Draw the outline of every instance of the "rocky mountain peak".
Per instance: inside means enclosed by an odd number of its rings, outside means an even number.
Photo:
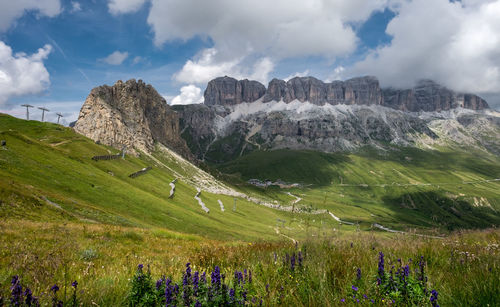
[[[119,80],[112,86],[105,85],[93,88],[82,106],[78,119],[74,127],[76,131],[94,140],[119,149],[125,146],[130,150],[134,148],[146,152],[151,152],[154,148],[154,143],[158,142],[183,154],[189,155],[189,151],[184,140],[180,137],[179,120],[178,114],[168,106],[165,99],[150,85],[138,80],[131,79],[125,82]]]
[[[415,112],[422,111],[441,111],[461,107],[476,110],[488,108],[488,104],[481,98],[472,94],[458,93],[448,89],[431,80],[421,80],[411,89],[382,89],[377,78],[373,76],[356,77],[345,81],[335,81],[327,83],[311,76],[303,77],[295,77],[287,81],[273,78],[269,83],[267,89],[260,82],[247,80],[238,80],[226,76],[210,81],[205,92],[205,104],[209,106],[216,105],[224,106],[235,105],[244,102],[253,102],[261,98],[263,102],[278,101],[289,103],[295,100],[302,102],[309,102],[316,105],[336,104],[359,105],[381,105],[399,110]]]
[[[247,79],[243,80],[238,80],[227,76],[222,77],[210,81],[204,93],[204,100],[206,105],[233,105],[245,102],[252,102],[258,99],[264,95],[266,90],[265,86],[259,82]]]

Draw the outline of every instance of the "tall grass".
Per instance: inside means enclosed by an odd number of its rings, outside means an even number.
[[[363,304],[363,293],[372,298],[376,290],[377,262],[381,250],[385,255],[386,270],[398,265],[398,258],[404,263],[418,260],[422,255],[426,263],[427,288],[426,301],[430,307],[430,289],[438,290],[440,306],[498,306],[500,302],[500,231],[496,229],[455,233],[444,239],[438,239],[364,232],[349,233],[304,241],[296,245],[288,241],[280,242],[231,242],[207,241],[191,236],[183,238],[181,234],[166,235],[167,231],[150,230],[112,226],[71,224],[49,224],[29,222],[0,222],[0,291],[4,301],[10,298],[10,283],[12,276],[19,275],[23,286],[28,286],[41,301],[50,304],[52,299],[50,288],[55,284],[59,285],[58,299],[68,303],[72,300],[72,281],[78,281],[78,300],[84,305],[118,306],[127,304],[127,298],[131,290],[131,281],[139,264],[149,265],[153,280],[166,276],[175,281],[181,282],[186,263],[191,263],[192,271],[211,272],[217,265],[225,276],[233,276],[234,272],[246,269],[253,272],[253,295],[257,305],[262,297],[264,305],[305,306],[336,306],[340,304],[352,304],[353,284],[359,289],[358,296]],[[298,256],[299,250],[303,258],[302,268],[298,269]],[[295,255],[295,270],[290,269],[291,256]],[[362,276],[358,280],[358,268]]]

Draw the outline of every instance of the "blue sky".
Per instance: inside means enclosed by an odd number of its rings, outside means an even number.
[[[82,103],[93,87],[131,78],[141,79],[151,84],[171,103],[199,103],[208,80],[221,75],[255,79],[264,83],[275,77],[284,79],[299,75],[311,75],[324,80],[343,79],[360,75],[376,75],[384,86],[407,87],[422,78],[431,78],[451,88],[481,94],[495,107],[499,105],[500,81],[500,25],[497,19],[500,14],[500,1],[464,0],[460,2],[445,0],[315,0],[308,1],[282,0],[271,1],[195,0],[122,0],[96,1],[28,0],[21,3],[0,1],[0,111],[24,117],[24,110],[18,105],[26,103],[50,108],[49,120],[55,120],[54,111],[63,112],[66,121],[75,120]]]

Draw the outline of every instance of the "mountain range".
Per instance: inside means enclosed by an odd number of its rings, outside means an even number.
[[[323,82],[313,77],[297,77],[287,81],[275,79],[271,80],[267,88],[257,81],[239,80],[227,76],[214,79],[209,82],[205,91],[203,104],[169,106],[161,95],[151,86],[140,80],[119,81],[112,86],[103,85],[92,90],[82,107],[79,117],[74,127],[76,131],[98,142],[118,148],[126,147],[132,152],[136,149],[147,152],[153,150],[155,142],[163,144],[192,161],[198,160],[214,164],[230,161],[255,150],[300,149],[334,152],[354,151],[365,146],[371,146],[384,150],[394,146],[410,146],[422,148],[434,148],[438,146],[474,147],[498,155],[500,151],[500,120],[497,112],[488,108],[487,102],[474,94],[454,92],[429,80],[420,81],[413,89],[381,88],[376,77],[361,77],[343,81]]]

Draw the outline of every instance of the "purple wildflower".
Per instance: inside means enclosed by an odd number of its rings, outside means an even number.
[[[302,263],[303,259],[301,251],[299,251],[298,254],[298,264],[300,268],[302,265]]]
[[[173,301],[173,288],[171,285],[171,281],[168,277],[166,280],[165,294],[166,304],[167,307],[171,306],[171,305]]]
[[[139,264],[138,266],[138,270],[141,271],[142,271],[143,267],[143,264]]]
[[[206,272],[203,272],[200,279],[202,283],[206,283]]]
[[[356,286],[352,285],[351,289],[352,287],[352,290],[357,291],[358,291],[358,288]]]
[[[361,280],[362,274],[361,273],[361,269],[359,268],[357,268],[357,280]]]
[[[383,252],[379,252],[378,272],[380,279],[384,279],[385,274],[384,261],[384,256]]]
[[[193,276],[193,292],[194,296],[197,296],[197,293],[199,285],[199,273],[200,272],[196,271]]]
[[[22,298],[23,294],[22,291],[22,287],[20,284],[19,279],[20,278],[16,275],[12,277],[11,284],[12,284],[11,289],[11,297],[10,302],[11,300],[11,306],[20,306],[22,303]]]
[[[56,284],[52,286],[50,290],[54,292],[54,294],[58,292],[56,291],[59,291],[59,286],[58,288],[57,284]]]
[[[77,289],[78,283],[76,280],[72,282],[71,286],[75,289]]]
[[[235,291],[232,287],[229,292],[229,300],[230,304],[232,302],[234,302],[235,295]]]
[[[159,290],[160,290],[161,287],[163,283],[163,279],[160,279],[156,281],[156,289]]]
[[[343,298],[339,301],[344,302],[345,302],[345,299]]]
[[[198,300],[196,301],[194,306],[197,307],[202,307],[202,305]]]
[[[28,288],[27,287],[24,293],[25,299],[25,303],[27,306],[31,306],[34,302],[34,299],[32,295],[32,291]]]
[[[214,270],[211,274],[211,282],[212,286],[216,292],[220,289],[221,285],[221,281],[220,268],[217,266],[215,266]]]
[[[249,271],[249,275],[248,282],[251,283],[252,283],[252,273],[250,269]]]
[[[292,254],[290,261],[291,267],[291,271],[294,271],[296,258],[295,259],[295,254],[296,253]]]
[[[438,296],[438,292],[436,290],[432,290],[431,293],[431,295],[430,300],[433,307],[439,307],[438,302],[437,304]]]
[[[266,291],[269,295],[269,284],[266,284]]]

